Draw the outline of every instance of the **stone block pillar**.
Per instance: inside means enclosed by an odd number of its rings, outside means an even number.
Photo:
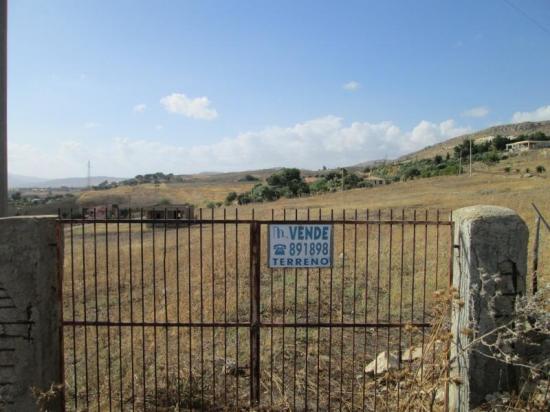
[[[526,285],[528,230],[524,221],[512,210],[506,208],[493,206],[474,206],[457,210],[452,214],[455,225],[455,244],[460,248],[455,252],[453,284],[460,296],[460,302],[453,307],[452,331],[454,340],[451,350],[451,357],[454,361],[451,375],[457,383],[450,385],[450,411],[467,411],[483,402],[486,395],[494,392],[515,389],[521,372],[517,369],[493,358],[488,347],[475,340],[502,325],[509,323],[513,319],[516,297],[525,293]],[[496,333],[487,337],[485,341],[490,344],[496,341]]]
[[[59,386],[62,382],[62,336],[61,331],[62,311],[60,299],[61,293],[61,280],[60,271],[62,256],[58,247],[62,242],[62,234],[53,216],[40,216],[38,217],[20,217],[0,218],[0,410],[13,411],[33,411],[38,409],[33,389],[44,392],[53,386],[58,386],[54,399],[46,405],[49,411],[60,411],[62,406],[62,398]]]

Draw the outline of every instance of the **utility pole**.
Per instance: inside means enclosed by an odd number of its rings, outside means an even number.
[[[8,7],[7,0],[0,0],[0,217],[5,217],[8,213],[8,176],[7,153],[7,41]]]
[[[472,174],[472,140],[470,137],[469,152],[469,175],[471,178]]]

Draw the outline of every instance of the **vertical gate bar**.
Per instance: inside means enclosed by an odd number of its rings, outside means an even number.
[[[411,290],[411,305],[410,322],[414,324],[414,301],[416,266],[416,225],[417,224],[413,223],[413,227],[412,250],[412,262],[411,283],[412,281]],[[410,331],[410,343],[409,347],[412,348],[413,346],[413,328]],[[413,212],[413,221],[417,221],[417,212],[415,209]],[[411,362],[408,362],[410,368],[411,366]]]
[[[454,257],[455,249],[454,240],[455,234],[454,230],[454,225],[452,217],[452,210],[449,214],[449,220],[451,224],[449,226],[449,241],[448,274],[448,286],[449,290],[452,287],[453,283]],[[447,359],[448,357],[446,376],[444,392],[444,408],[445,412],[449,412],[449,393],[450,363],[450,351],[449,349],[450,343],[448,343],[448,352]],[[449,308],[449,317],[451,314]],[[459,251],[460,254],[460,248]]]
[[[320,394],[320,342],[321,338],[320,334],[321,328],[317,327],[317,378],[316,385],[317,389],[316,402],[316,410],[319,410]],[[317,310],[317,322],[321,322],[321,267],[318,270],[318,295]],[[322,211],[319,207],[318,214],[318,218],[320,222],[322,219]]]
[[[357,222],[354,225],[354,240],[353,244],[354,249],[353,278],[353,324],[356,325],[356,301],[357,279]],[[356,329],[353,325],[352,334],[352,376],[355,380],[355,339]],[[355,385],[352,381],[351,404],[351,409],[354,410],[355,408],[355,393],[354,391]],[[357,209],[355,209],[354,214],[354,220],[357,221],[358,215]]]
[[[86,266],[85,235],[85,225],[83,219],[82,224],[82,267],[83,289],[83,307],[84,315],[83,317],[85,325],[83,329],[84,329],[84,347],[85,379],[85,386],[86,408],[89,409],[90,407],[89,392],[89,380],[88,357],[88,352],[87,325],[87,298],[86,275]]]
[[[436,249],[435,264],[435,288],[434,292],[438,290],[439,258],[439,241],[440,235],[439,231],[440,219],[440,211],[439,207],[436,211],[436,223],[435,227],[436,233],[436,241],[435,239],[436,244],[435,251]],[[436,358],[436,350],[434,345],[432,352],[432,369],[435,364]]]
[[[143,324],[141,329],[142,335],[142,365],[143,395],[142,393],[143,399],[142,399],[144,411],[146,408],[146,371],[145,330],[145,303],[144,262],[144,247],[143,224],[143,209],[140,209],[140,261],[141,283],[141,316]]]
[[[332,341],[333,303],[333,269],[331,265],[330,269],[329,292],[329,353],[328,376],[328,388],[327,392],[328,402],[328,410],[331,411],[331,392],[332,358]],[[335,210],[331,209],[330,214],[331,225],[334,226],[334,211]]]
[[[439,244],[440,232],[439,228],[440,224],[440,209],[437,209],[436,214],[436,252],[435,273],[435,290],[438,290],[439,264]]]
[[[295,325],[294,329],[294,350],[293,387],[293,402],[294,410],[296,410],[296,405],[297,383],[297,328]],[[294,321],[296,325],[297,322],[297,310],[298,278],[298,269],[294,269]],[[296,207],[295,212],[295,220],[298,220],[298,210]]]
[[[381,210],[378,209],[377,237],[377,269],[376,292],[376,308],[375,313],[376,323],[379,324],[379,314],[380,292],[380,268],[381,246]],[[378,373],[378,356],[379,332],[379,328],[375,328],[375,349],[374,353],[375,359],[375,374]],[[375,378],[374,383],[374,410],[378,409],[377,408],[377,381]]]
[[[70,257],[71,279],[71,295],[72,317],[73,324],[72,329],[73,335],[72,343],[73,347],[73,374],[74,396],[74,402],[75,410],[78,410],[78,390],[77,373],[76,350],[76,327],[74,324],[76,318],[75,301],[75,290],[74,267],[74,244],[73,221],[72,223],[73,216],[73,212],[71,208],[70,213]],[[85,259],[84,255],[81,259]]]
[[[388,324],[390,324],[392,320],[391,313],[392,308],[391,305],[392,279],[392,259],[393,237],[393,225],[391,222],[389,225],[389,239],[388,262],[388,304],[387,308],[388,312]],[[387,334],[387,354],[389,360],[390,352],[390,328],[387,328],[386,332]],[[386,390],[386,405],[390,404],[389,403],[389,389]],[[386,387],[389,388],[389,374],[386,374]],[[393,221],[393,209],[390,209],[390,221]]]
[[[122,320],[122,305],[121,282],[121,276],[120,253],[120,213],[118,208],[116,217],[117,221],[116,225],[117,241],[117,280],[118,302],[118,319],[120,323]],[[122,330],[121,326],[118,327],[119,347],[119,381],[120,397],[119,401],[120,409],[123,410],[123,383],[122,340]]]
[[[239,264],[238,253],[239,249],[238,232],[239,225],[238,224],[239,219],[238,214],[238,208],[235,208],[235,298],[236,322],[239,323],[240,316],[239,315]],[[239,328],[237,325],[236,330],[236,371],[239,371]],[[236,409],[239,410],[239,379],[236,379]]]
[[[96,324],[95,328],[96,346],[96,387],[97,401],[98,411],[101,407],[100,400],[100,373],[99,350],[99,327],[97,323],[99,320],[98,290],[97,267],[97,242],[96,219],[96,210],[94,207],[93,233],[94,270],[95,312],[95,318]]]
[[[56,247],[57,269],[57,283],[58,293],[57,297],[60,310],[60,317],[58,336],[59,348],[61,348],[61,355],[59,358],[59,373],[60,382],[65,383],[65,360],[64,355],[65,351],[64,342],[64,327],[63,323],[64,317],[64,292],[63,288],[64,284],[64,250],[65,246],[64,241],[64,225],[59,221],[55,224],[56,236]],[[60,393],[60,399],[61,411],[64,412],[66,407],[66,391],[67,387],[65,386]],[[61,218],[61,213],[59,211],[58,218]]]
[[[344,315],[345,293],[345,261],[346,253],[345,242],[346,226],[345,222],[346,218],[346,211],[344,208],[342,211],[342,255],[341,286],[341,303],[340,301],[341,322],[343,325],[344,321]],[[344,329],[342,326],[340,329],[340,377],[340,389],[339,410],[342,411],[343,397],[343,380],[344,370],[343,366],[344,348]]]
[[[250,403],[253,408],[259,406],[260,400],[260,275],[261,231],[260,222],[254,221],[250,225],[250,302],[251,306],[250,315]]]
[[[179,255],[180,251],[179,244],[179,220],[183,211],[176,210],[176,215],[178,220],[176,221],[175,226],[176,231],[175,234],[175,253],[176,275],[176,320],[178,324],[179,324],[181,320],[180,313],[180,264]],[[176,329],[177,336],[176,340],[177,348],[177,402],[179,408],[181,404],[181,358],[180,354],[181,350],[180,327],[179,325]]]
[[[270,406],[273,406],[273,381],[274,363],[273,338],[274,330],[272,326],[270,329]],[[274,321],[274,272],[273,268],[270,268],[270,318],[272,325]],[[274,209],[271,209],[271,220],[274,221]]]
[[[425,213],[424,238],[424,243],[423,276],[423,284],[422,307],[422,323],[425,323],[426,311],[426,292],[427,270],[427,257],[428,249],[427,245],[428,241],[428,223],[427,225],[428,217],[428,210],[426,209]],[[420,377],[422,382],[424,375],[424,359],[425,337],[425,328],[423,325],[421,329],[422,335],[422,349],[421,366],[421,372]]]
[[[403,303],[403,288],[404,266],[404,257],[405,227],[404,223],[405,217],[405,211],[406,210],[402,209],[401,216],[401,233],[400,256],[400,278],[399,309],[399,324],[402,325]],[[398,332],[399,349],[398,352],[398,368],[401,369],[402,363],[402,331],[403,327],[400,325]],[[399,411],[400,403],[400,397],[401,391],[400,385],[397,385],[397,408]]]
[[[214,221],[215,217],[214,212],[214,207],[211,210],[211,284],[211,298],[212,322],[215,323],[215,269],[214,248],[215,244],[214,237]],[[216,328],[212,327],[212,364],[213,386],[213,403],[216,404],[216,380],[215,359],[216,361],[215,352],[215,329]]]
[[[369,218],[369,208],[366,211],[366,222],[365,227],[366,231],[365,238],[365,295],[364,318],[364,322],[367,323],[368,315],[368,287],[369,273],[368,275],[369,267],[369,226],[368,222]],[[366,398],[366,374],[363,370],[362,395],[362,410],[366,410],[365,406]],[[367,328],[364,328],[363,356],[365,362],[367,358]]]
[[[132,226],[131,221],[128,225],[128,238],[129,260],[129,273],[130,277],[129,280],[130,286],[129,295],[130,317],[130,321],[133,325],[134,322],[133,297],[133,290],[134,286],[133,281],[133,273],[132,250]],[[130,329],[130,339],[131,343],[130,347],[131,365],[131,373],[132,379],[131,383],[132,403],[132,411],[136,410],[135,409],[135,378],[134,355],[134,327],[132,326]],[[128,216],[131,220],[132,214],[131,208],[128,208]]]
[[[305,391],[304,400],[305,410],[308,411],[308,359],[309,337],[309,326],[305,328],[305,370],[304,385]],[[306,295],[305,299],[306,305],[306,323],[309,323],[309,281],[310,275],[309,268],[306,268]],[[311,209],[307,208],[307,221],[311,220],[310,219],[310,210]]]
[[[201,407],[204,408],[204,328],[202,325],[204,322],[204,290],[203,267],[203,225],[202,221],[203,217],[203,213],[202,208],[199,208],[199,220],[200,218],[199,227],[199,275],[200,289],[199,287],[200,295],[200,320],[201,326],[199,332],[200,340],[200,365],[201,377],[200,375],[201,383]]]
[[[168,304],[167,281],[167,223],[167,210],[165,207],[164,214],[164,222],[163,245],[163,285],[164,307],[164,318],[166,325],[168,322]],[[165,351],[165,370],[166,390],[170,393],[169,366],[169,336],[168,327],[164,325]]]
[[[153,286],[153,321],[154,325],[153,328],[153,341],[154,349],[153,347],[154,365],[154,388],[155,410],[158,410],[158,387],[157,364],[157,321],[156,298],[156,265],[155,242],[155,226],[156,224],[154,220],[152,223],[152,264]],[[153,216],[156,217],[156,213],[153,208]]]
[[[109,262],[109,246],[108,237],[109,239],[108,223],[107,219],[108,217],[106,209],[105,218],[105,269],[106,291],[107,317],[107,321],[109,324],[111,320],[110,311],[110,303]],[[109,408],[110,412],[112,409],[112,395],[111,356],[111,341],[110,326],[107,326],[107,348],[108,380]]]
[[[283,401],[286,402],[286,394],[285,390],[286,384],[285,386],[286,381],[285,370],[285,356],[286,352],[285,347],[285,332],[286,328],[284,326],[281,331],[282,335],[282,381],[281,383],[282,387]],[[284,325],[286,322],[286,268],[283,268],[283,285],[282,308],[282,314],[283,312],[282,321]],[[286,221],[286,207],[283,210],[283,220]]]
[[[226,243],[227,225],[225,221],[226,219],[226,207],[223,210],[223,221],[224,219],[223,228],[223,266],[224,288],[224,296],[223,300],[224,310],[223,315],[224,319],[224,323],[227,323],[227,252]],[[227,364],[227,326],[223,327],[224,335],[224,369]],[[224,373],[224,404],[228,405],[227,404],[227,373]]]
[[[192,218],[191,214],[192,208],[188,206],[187,213],[187,251],[188,289],[188,315],[189,323],[192,324],[192,305],[193,307],[192,298],[192,265],[191,232],[191,222]],[[193,338],[193,330],[190,325],[188,329],[189,349],[188,358],[189,366],[189,379],[188,377],[189,398],[194,400],[193,364],[192,351],[193,346],[192,342]]]

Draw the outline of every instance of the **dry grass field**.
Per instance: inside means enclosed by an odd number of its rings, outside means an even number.
[[[69,410],[175,410],[189,408],[217,409],[246,407],[249,397],[249,374],[250,258],[249,229],[248,224],[208,224],[176,227],[149,227],[138,222],[130,224],[66,224],[64,303],[66,320],[100,322],[88,327],[65,326],[67,399]],[[446,286],[449,278],[450,225],[360,223],[335,226],[333,270],[270,270],[265,263],[265,227],[262,235],[261,288],[261,318],[263,323],[422,323],[431,321],[433,292]],[[363,373],[364,366],[383,350],[402,351],[410,346],[425,343],[427,331],[422,328],[360,327],[266,327],[261,330],[261,405],[276,410],[303,410],[307,408],[355,410],[392,409],[383,402],[390,398],[386,384]],[[549,216],[550,182],[546,176],[523,177],[526,167],[533,171],[538,164],[550,170],[550,156],[542,152],[513,158],[492,167],[476,165],[474,175],[422,179],[385,186],[239,207],[239,218],[277,219],[342,218],[344,207],[347,219],[364,220],[385,220],[391,217],[422,220],[437,220],[448,220],[450,210],[474,204],[491,204],[515,208],[532,229],[534,221],[533,201]],[[133,195],[155,200],[155,196],[168,197],[175,203],[189,202],[200,205],[209,200],[223,200],[227,192],[246,190],[245,184],[210,184],[206,186],[132,187]],[[550,263],[550,233],[543,233],[541,272],[547,282]],[[204,219],[235,218],[236,208],[199,211]],[[198,327],[200,322],[233,323],[230,327]],[[193,327],[169,325],[190,322]],[[104,196],[117,190],[96,193]],[[502,171],[508,165],[512,173]],[[103,203],[115,203],[105,197]]]
[[[228,183],[206,181],[195,181],[187,183],[162,184],[145,184],[137,186],[120,186],[116,188],[103,191],[89,191],[82,193],[79,199],[79,204],[84,207],[111,204],[118,204],[124,207],[128,206],[135,208],[156,206],[163,201],[167,201],[171,204],[192,204],[198,207],[205,207],[208,202],[223,202],[228,193],[232,191],[239,192],[244,192],[250,190],[254,185],[254,183],[242,182],[226,182]]]

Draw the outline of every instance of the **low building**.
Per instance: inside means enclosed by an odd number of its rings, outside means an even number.
[[[546,148],[550,148],[550,141],[543,141],[527,140],[506,144],[506,150],[510,152],[521,152],[525,151],[541,149]]]
[[[369,176],[364,179],[369,182],[373,185],[375,186],[382,185],[386,184],[386,179],[380,177],[374,176]]]
[[[194,219],[194,206],[186,204],[182,204],[180,205],[170,205],[164,206],[160,205],[146,210],[145,213],[146,219],[158,221],[159,222],[154,222],[156,226],[159,225],[165,226],[164,220],[170,221],[167,224],[174,227],[174,221],[180,220],[185,221],[189,221]]]

